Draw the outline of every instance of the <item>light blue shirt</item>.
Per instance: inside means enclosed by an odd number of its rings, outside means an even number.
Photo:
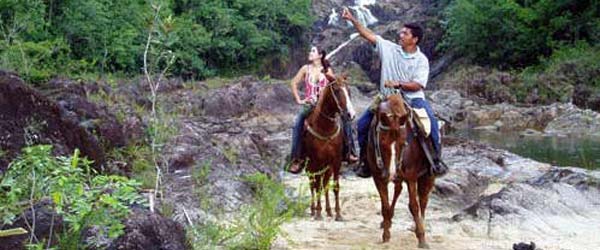
[[[427,84],[429,73],[429,63],[427,57],[422,53],[418,47],[416,53],[408,53],[404,51],[401,46],[388,40],[383,39],[381,36],[376,36],[376,49],[381,59],[381,68],[380,93],[386,96],[394,93],[398,93],[399,89],[389,88],[384,87],[386,81],[398,81],[407,82],[411,81],[416,82],[422,86],[422,89],[417,91],[402,91],[409,102],[412,98],[426,98],[423,91]]]

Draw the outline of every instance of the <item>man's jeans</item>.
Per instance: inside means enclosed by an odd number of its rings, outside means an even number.
[[[352,121],[348,118],[342,118],[342,123],[345,138],[344,139],[344,157],[346,157],[350,154],[355,155],[353,156],[358,156],[356,152],[356,147],[354,137],[353,138]]]
[[[432,108],[426,100],[422,98],[415,98],[410,101],[411,107],[416,108],[424,108],[429,116],[431,123],[431,138],[433,141],[434,151],[435,155],[439,156],[440,148],[440,137],[438,124],[437,120],[434,115]],[[357,122],[357,128],[359,145],[361,150],[366,149],[368,133],[371,121],[375,114],[368,108],[361,116]]]

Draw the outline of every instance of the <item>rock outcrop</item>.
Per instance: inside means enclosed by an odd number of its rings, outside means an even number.
[[[83,155],[94,161],[94,165],[99,168],[104,162],[104,151],[97,138],[81,126],[78,120],[54,101],[46,97],[39,92],[26,85],[18,76],[1,70],[0,75],[0,147],[2,151],[0,155],[0,172],[5,170],[9,162],[19,154],[22,147],[34,144],[54,144],[54,152],[61,155],[72,154],[75,148],[79,148]]]

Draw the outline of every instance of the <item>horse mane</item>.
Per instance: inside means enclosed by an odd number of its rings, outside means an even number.
[[[336,76],[334,80],[328,75],[326,75],[327,78],[329,82],[324,88],[320,94],[319,93],[319,98],[317,102],[315,109],[316,114],[317,113],[321,112],[321,111],[323,107],[324,98],[331,90],[329,87],[330,84],[338,84],[345,83],[347,79],[347,74],[344,73]]]
[[[393,115],[400,117],[405,116],[407,113],[406,107],[405,107],[403,98],[399,95],[389,95],[387,99],[388,104],[391,111]]]

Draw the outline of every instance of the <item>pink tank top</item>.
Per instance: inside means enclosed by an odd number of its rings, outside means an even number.
[[[311,69],[311,65],[308,66],[308,71],[305,76],[305,98],[306,98],[313,104],[314,104],[318,101],[318,97],[323,88],[329,83],[324,73],[320,72],[319,73],[318,79],[316,83],[312,83],[310,80]]]

